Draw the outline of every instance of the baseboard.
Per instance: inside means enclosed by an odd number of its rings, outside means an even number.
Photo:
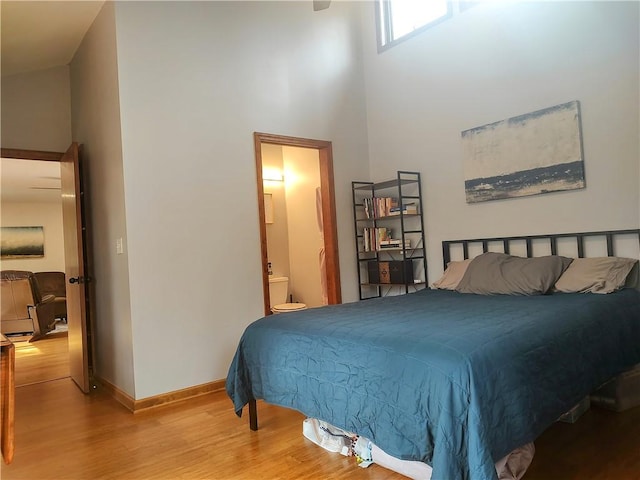
[[[102,378],[95,378],[111,396],[129,410],[134,413],[144,410],[185,400],[207,394],[222,391],[225,387],[226,379],[223,379],[162,394],[137,400]]]
[[[94,376],[94,380],[117,401],[133,413],[135,410],[135,400],[131,396],[124,392],[114,385],[108,381],[98,376]]]

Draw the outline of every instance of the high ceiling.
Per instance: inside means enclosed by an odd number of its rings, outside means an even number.
[[[42,203],[61,202],[60,180],[60,163],[48,161],[21,160],[9,158],[1,158],[0,163],[1,178],[0,191],[1,202]]]
[[[1,22],[1,74],[4,76],[55,67],[69,64],[82,40],[105,1],[10,1],[2,0],[0,4]]]
[[[88,29],[91,25],[105,1],[11,1],[1,0],[0,5],[0,25],[1,37],[0,52],[2,77],[50,68],[69,64]],[[0,195],[2,202],[43,202],[60,201],[60,166],[55,162],[33,161],[2,159],[0,163],[0,172],[1,182]]]

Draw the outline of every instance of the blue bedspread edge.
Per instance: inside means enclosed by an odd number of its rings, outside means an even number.
[[[640,361],[640,293],[629,289],[609,295],[559,294],[537,297],[482,296],[427,290],[413,294],[328,307],[262,318],[248,326],[239,342],[225,385],[237,415],[252,397],[288,407],[367,437],[386,452],[399,458],[424,461],[433,467],[433,479],[496,479],[494,462],[509,451],[536,438],[562,413],[608,378]]]

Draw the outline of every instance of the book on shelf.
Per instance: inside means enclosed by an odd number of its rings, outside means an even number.
[[[398,202],[397,198],[389,197],[367,197],[363,199],[364,210],[367,219],[387,217],[385,216],[390,216],[391,210],[398,207]]]
[[[407,204],[403,204],[402,207],[398,206],[392,207],[389,211],[389,216],[393,216],[403,214],[405,215],[410,214],[414,215],[418,213],[416,203],[409,203]]]
[[[364,243],[363,247],[365,252],[371,251],[375,251],[380,249],[381,242],[388,241],[391,237],[391,229],[384,227],[378,227],[374,228],[370,227],[365,227],[363,230],[363,235]]]
[[[368,252],[379,251],[387,249],[392,249],[411,248],[411,240],[407,238],[403,241],[400,239],[393,239],[391,228],[381,227],[365,227],[363,230],[363,248],[364,252]]]
[[[402,240],[400,239],[390,239],[392,240],[385,241],[381,241],[380,244],[380,250],[388,249],[393,248],[402,248]],[[409,239],[405,239],[404,246],[404,248],[411,248],[411,240]]]

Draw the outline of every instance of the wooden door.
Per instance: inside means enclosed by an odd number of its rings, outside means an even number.
[[[328,304],[341,304],[341,291],[337,231],[333,169],[332,144],[328,141],[310,139],[254,132],[254,143],[256,166],[258,197],[258,207],[260,226],[261,251],[263,268],[263,284],[264,306],[265,315],[269,315],[271,311],[269,296],[267,239],[265,222],[264,195],[262,171],[262,143],[269,144],[314,149],[318,151],[319,158],[322,222],[322,230],[324,242],[325,270],[325,279]]]
[[[85,270],[84,253],[82,205],[82,186],[80,173],[78,144],[74,142],[60,160],[61,172],[61,183],[65,261],[68,333],[69,361],[70,376],[83,392],[89,393],[89,355],[86,292],[86,283],[89,278]]]

